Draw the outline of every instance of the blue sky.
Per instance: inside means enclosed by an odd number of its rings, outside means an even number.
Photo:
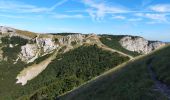
[[[36,32],[73,32],[90,33],[105,34],[122,34],[137,35],[142,36],[148,39],[156,40],[169,41],[170,39],[170,0],[0,0],[0,25],[3,25],[21,29],[28,30]]]

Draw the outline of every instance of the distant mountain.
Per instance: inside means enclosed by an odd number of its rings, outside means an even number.
[[[104,35],[88,34],[72,33],[42,34],[26,31],[21,30],[8,27],[0,26],[0,88],[0,99],[5,100],[13,100],[17,99],[22,100],[26,100],[30,99],[33,100],[52,99],[56,99],[60,95],[65,93],[81,85],[103,73],[124,63],[131,60],[140,55],[147,54],[157,49],[166,45],[167,44],[159,41],[149,41],[141,37],[137,36],[132,36],[122,35],[118,36],[112,35]]]

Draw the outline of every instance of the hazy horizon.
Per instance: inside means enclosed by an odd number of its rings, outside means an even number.
[[[154,0],[122,0],[124,1],[116,0],[58,0],[21,0],[23,1],[17,0],[0,0],[0,25],[5,26],[14,27],[14,28],[26,30],[41,33],[53,33],[70,32],[83,33],[87,34],[88,33],[102,34],[125,35],[130,35],[141,36],[147,39],[154,40],[158,40],[168,42],[170,38],[170,1]]]

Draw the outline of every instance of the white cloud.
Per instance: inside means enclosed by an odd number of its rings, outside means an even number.
[[[94,22],[96,20],[97,16],[95,11],[91,9],[87,9],[86,11],[88,12]],[[98,18],[97,20],[99,20]]]
[[[112,14],[116,15],[111,18],[118,19],[125,19],[125,17],[124,16],[120,16],[117,14],[128,14],[133,15],[135,13],[139,13],[142,15],[136,15],[140,18],[132,18],[130,19],[129,17],[129,21],[141,21],[142,19],[142,17],[157,21],[158,22],[167,22],[168,16],[169,15],[162,12],[169,12],[170,14],[170,4],[165,4],[150,6],[148,10],[146,11],[147,10],[140,11],[136,10],[136,11],[131,10],[127,10],[129,9],[121,6],[112,5],[112,6],[109,5],[105,2],[97,2],[97,0],[82,0],[84,4],[89,8],[86,10],[93,20],[97,20],[98,21],[103,20],[106,16],[110,14]],[[143,6],[145,6],[151,3],[154,0],[148,0],[150,1],[145,0],[143,3]]]
[[[35,21],[40,20],[44,17],[41,15],[36,15],[38,14],[34,15],[30,15],[16,14],[12,14],[0,13],[0,18],[13,19],[22,19],[26,20],[24,19],[31,20],[37,20]]]
[[[167,15],[168,17],[168,14],[162,13],[139,13],[135,14],[136,16],[141,17],[142,17],[150,19],[150,22],[146,22],[149,23],[153,23],[151,24],[160,23],[169,23],[168,19]]]
[[[53,6],[49,8],[50,11],[55,10],[55,8],[62,5],[68,1],[69,0],[60,0],[60,2],[58,2]]]
[[[140,21],[143,19],[141,18],[131,18],[129,19],[127,20],[129,21],[133,21],[131,22]]]
[[[103,2],[100,2],[98,3],[91,0],[83,0],[83,2],[85,5],[89,7],[87,11],[92,18],[98,20],[102,20],[105,16],[106,14],[113,13],[111,14],[116,13],[124,13],[129,12],[124,8],[122,7],[110,6]]]
[[[165,13],[166,12],[170,12],[170,4],[159,4],[151,6],[148,8],[150,9],[157,12],[161,12]]]
[[[59,19],[63,19],[76,18],[80,18],[78,19],[82,18],[86,17],[80,14],[71,15],[61,14],[56,14],[52,17]]]
[[[124,16],[118,15],[116,16],[112,16],[113,19],[119,19],[123,20],[127,18]]]
[[[108,5],[110,4],[102,0],[81,0],[84,5],[88,8],[86,8],[83,10],[78,9],[72,10],[66,9],[70,11],[64,11],[63,14],[56,14],[54,10],[59,6],[63,5],[64,3],[68,1],[69,0],[58,0],[58,2],[52,6],[50,7],[41,7],[36,5],[32,5],[24,3],[11,0],[0,0],[0,17],[15,18],[28,18],[28,16],[33,18],[36,16],[37,16],[37,13],[43,17],[44,18],[42,14],[46,14],[49,18],[49,16],[58,19],[70,19],[75,18],[79,19],[87,17],[83,14],[89,14],[89,18],[90,17],[95,21],[102,21],[106,18],[111,17],[114,19],[124,20],[126,19],[128,21],[140,21],[144,19],[142,18],[146,18],[149,19],[154,22],[168,22],[169,17],[170,13],[170,4],[159,4],[150,6],[144,10],[140,11],[136,10],[137,11],[131,10],[129,10],[129,9],[119,5]],[[148,0],[150,1],[145,0],[144,4],[147,5],[151,2],[152,2],[152,0]],[[20,15],[23,14],[23,13],[28,15],[26,15]],[[128,15],[129,13],[130,17],[125,15]],[[149,11],[144,11],[147,9]],[[36,14],[32,14],[32,13],[36,13]],[[134,13],[138,13],[134,15]],[[29,14],[31,15],[29,16],[28,14]],[[137,18],[134,17],[138,16],[137,17]],[[38,19],[38,17],[35,18]],[[169,11],[169,15],[168,13]]]
[[[0,13],[0,17],[11,18],[17,19],[24,18],[26,17],[14,15],[1,14]]]
[[[33,5],[26,4],[21,2],[17,2],[6,0],[1,0],[0,3],[0,11],[7,12],[11,12],[26,13],[37,13],[44,12],[42,13],[47,12],[53,11],[56,7],[57,7],[63,4],[67,1],[69,0],[62,0],[59,2],[58,2],[53,6],[48,8],[46,7],[40,7]]]

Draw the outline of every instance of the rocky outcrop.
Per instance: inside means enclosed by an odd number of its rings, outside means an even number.
[[[85,39],[85,36],[81,34],[76,34],[74,35],[68,35],[61,38],[58,38],[58,43],[61,45],[72,45],[74,41],[76,44],[82,44],[84,39]]]
[[[21,46],[21,50],[20,57],[21,60],[28,63],[32,62],[39,57],[50,53],[56,49],[57,45],[55,45],[55,42],[51,39],[53,38],[37,38],[36,41],[36,43],[31,44],[27,44],[23,46]]]
[[[42,49],[42,52],[47,53],[48,53],[54,50],[55,48],[56,50],[57,45],[56,45],[54,40],[52,39],[54,38],[38,38],[37,36],[36,41],[36,43],[39,48]]]
[[[16,29],[8,27],[2,26],[0,26],[0,33],[1,37],[9,36],[10,37],[16,36],[20,37],[24,39],[30,40],[34,38],[30,37],[32,35],[36,35],[36,34],[31,32],[23,34],[25,33],[23,32],[28,32],[26,31],[16,30]],[[29,36],[25,35],[27,34],[31,35]],[[20,33],[21,32],[23,33]]]
[[[0,33],[3,34],[10,33],[14,33],[15,31],[15,29],[9,27],[1,26],[0,27]]]
[[[79,43],[77,42],[82,43],[82,39],[83,40],[81,35],[74,35],[62,36],[55,39],[57,39],[57,43],[55,40],[54,36],[50,35],[42,36],[38,35],[35,40],[35,43],[33,44],[27,44],[21,47],[20,59],[25,62],[29,63],[34,61],[36,59],[41,56],[45,56],[44,55],[52,53],[55,50],[60,49],[60,47],[67,46],[66,50],[67,49],[70,48],[70,49],[74,48],[71,46],[72,41],[77,41],[75,42]]]
[[[92,34],[85,36],[87,35],[77,34],[72,34],[74,35],[59,36],[54,35],[38,36],[37,35],[36,40],[34,44],[27,44],[21,47],[22,50],[20,55],[21,60],[28,63],[29,62],[33,62],[34,60],[40,56],[41,56],[52,53],[54,51],[59,49],[63,47],[65,49],[61,51],[64,52],[70,51],[69,50],[82,45],[86,43],[87,44],[101,44],[100,40],[99,40],[97,35]]]
[[[139,52],[137,53],[147,54],[156,49],[160,47],[165,45],[165,43],[157,41],[149,41],[141,37],[127,36],[124,37],[119,41],[122,46],[123,47],[128,50],[130,51]]]
[[[36,57],[37,54],[38,56],[39,51],[38,46],[35,44],[27,44],[21,47],[20,59],[25,62],[29,61],[35,57]]]
[[[96,44],[101,46],[103,45],[99,39],[99,36],[98,36],[94,34],[89,34],[85,35],[81,34],[61,35],[40,34],[39,34],[26,31],[18,30],[8,27],[0,26],[0,43],[2,43],[1,38],[2,37],[8,36],[9,37],[17,36],[25,39],[29,41],[28,42],[26,45],[22,45],[21,48],[21,52],[17,55],[19,55],[19,59],[21,59],[21,61],[28,62],[26,63],[32,62],[39,57],[49,54],[55,51],[55,50],[62,49],[62,52],[66,52],[79,46],[86,44]],[[159,42],[152,42],[140,37],[126,36],[119,41],[122,46],[126,49],[132,51],[134,51],[140,53],[146,54],[158,48],[163,45],[165,45],[165,43]],[[17,44],[8,44],[10,48],[17,46]]]

